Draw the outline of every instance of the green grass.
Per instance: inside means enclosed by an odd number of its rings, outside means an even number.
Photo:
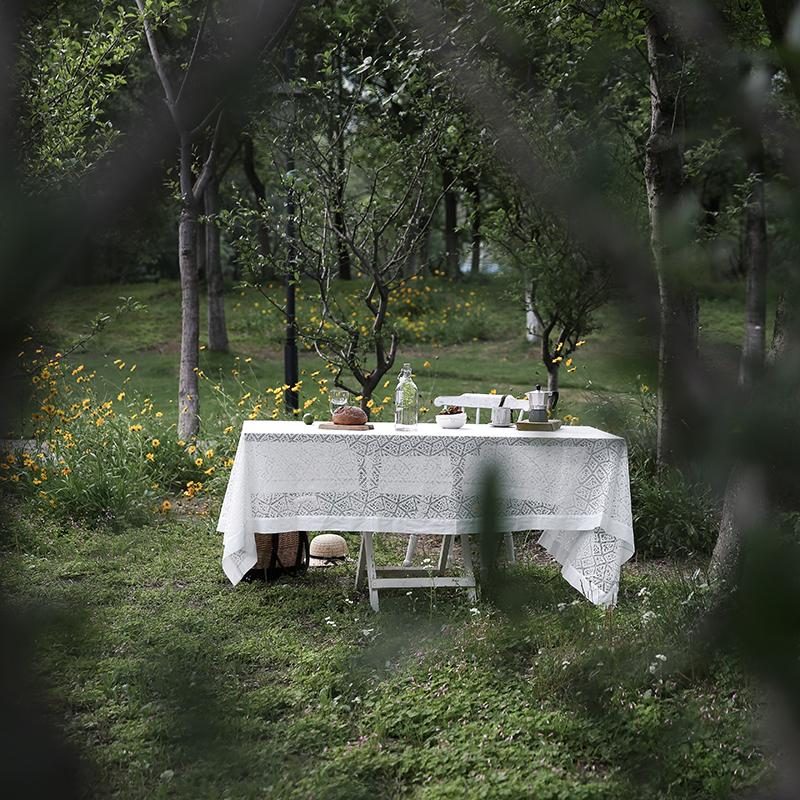
[[[401,329],[401,345],[397,361],[412,360],[423,393],[456,392],[479,389],[518,392],[546,379],[539,357],[523,339],[523,313],[508,284],[500,278],[477,283],[465,282],[454,285],[430,278],[424,285],[434,289],[399,301],[398,322]],[[115,386],[120,378],[112,362],[116,357],[138,365],[137,382],[161,406],[175,403],[180,325],[180,294],[177,282],[64,288],[37,320],[37,337],[52,349],[63,349],[82,339],[96,314],[113,312],[122,297],[135,297],[146,309],[124,314],[73,355]],[[597,328],[587,336],[587,345],[575,355],[575,373],[560,375],[566,398],[572,390],[626,395],[635,392],[640,382],[655,383],[656,345],[644,336],[642,321],[630,318],[624,305],[610,305],[597,314]],[[201,368],[210,375],[226,378],[239,359],[252,358],[253,381],[272,386],[283,382],[282,349],[283,323],[280,313],[254,291],[228,289],[226,311],[232,350],[230,356],[201,352]],[[702,346],[710,358],[731,358],[719,348],[737,348],[743,336],[743,300],[734,293],[716,298],[703,298],[701,310]],[[306,320],[315,310],[311,285],[301,287],[297,314]],[[307,373],[319,368],[321,361],[312,351],[301,352],[301,366]],[[357,308],[357,294],[365,287],[354,281],[347,301]],[[269,294],[278,303],[281,299],[280,287],[271,287]],[[205,309],[201,306],[201,332],[205,332]],[[434,364],[429,373],[421,368],[426,359]],[[586,394],[576,394],[586,406]]]
[[[430,278],[431,292],[417,291],[400,301],[399,323],[403,337],[397,359],[398,364],[388,377],[390,388],[378,390],[378,401],[391,392],[400,363],[408,359],[414,365],[423,405],[430,408],[436,394],[495,390],[518,394],[547,379],[538,354],[524,341],[524,316],[503,279],[453,285]],[[137,364],[134,386],[166,411],[176,408],[180,299],[178,283],[159,283],[65,288],[37,319],[36,340],[43,342],[48,352],[63,350],[82,340],[98,313],[112,313],[123,297],[133,297],[144,305],[144,310],[126,312],[69,357],[95,371],[109,396],[118,393],[123,376],[113,362],[121,358],[128,367]],[[627,405],[642,381],[651,385],[655,382],[655,348],[641,333],[642,323],[628,320],[623,308],[611,305],[598,314],[597,329],[587,336],[587,344],[575,354],[575,372],[562,371],[562,407],[587,422],[602,423],[609,398]],[[250,384],[261,388],[283,384],[282,342],[283,328],[282,316],[254,291],[228,290],[226,308],[232,352],[224,355],[201,351],[201,369],[214,380],[232,387],[231,371],[239,367]],[[299,314],[305,319],[315,310],[310,286],[300,289]],[[306,375],[324,366],[313,352],[301,351],[300,368]],[[16,431],[23,428],[28,411],[23,400],[12,423]],[[201,385],[201,410],[208,409],[213,399],[209,385]],[[364,287],[354,281],[351,302]],[[279,286],[269,292],[277,302],[281,299]],[[313,390],[308,381],[302,399]],[[205,331],[204,308],[200,331]]]
[[[0,559],[0,575],[17,618],[30,622],[37,674],[49,689],[57,717],[87,763],[87,796],[134,798],[426,798],[723,798],[759,780],[766,768],[751,731],[752,689],[732,658],[703,652],[692,636],[706,603],[703,585],[684,565],[639,564],[625,567],[619,607],[610,615],[585,602],[525,545],[521,562],[506,574],[504,596],[472,608],[454,591],[397,593],[382,598],[380,616],[352,589],[353,564],[270,585],[229,586],[220,569],[221,538],[212,531],[220,497],[212,493],[137,528],[55,521],[19,501],[12,506]],[[397,361],[413,362],[424,405],[437,394],[479,390],[518,393],[544,380],[543,367],[522,336],[522,316],[501,280],[410,293],[398,322],[405,335]],[[168,426],[176,395],[180,303],[177,283],[67,289],[42,314],[36,333],[48,354],[79,341],[98,312],[111,312],[122,297],[135,296],[147,310],[125,313],[70,357],[98,372],[100,394],[116,395],[129,374],[128,404],[138,392],[152,398]],[[655,348],[622,305],[608,305],[575,358],[576,372],[562,374],[562,407],[587,422],[619,428],[642,383],[655,384]],[[230,372],[239,369],[248,385],[260,388],[282,384],[281,317],[254,294],[228,293],[227,308],[233,353],[200,355],[203,372],[233,392],[241,391]],[[735,367],[742,305],[734,294],[702,304],[703,357]],[[402,537],[378,537],[379,559],[398,561]],[[206,432],[215,411],[209,384],[201,384]],[[323,366],[306,351],[300,364],[307,374]],[[311,300],[301,296],[300,314],[311,314]],[[235,430],[215,448],[235,445]],[[203,517],[194,503],[210,504]],[[18,430],[27,412],[20,405]]]
[[[0,571],[16,616],[32,625],[36,671],[49,688],[55,713],[87,763],[87,795],[96,798],[408,798],[723,798],[758,779],[765,768],[750,731],[750,687],[729,659],[688,658],[685,649],[701,590],[677,570],[626,569],[618,610],[609,615],[582,601],[551,567],[525,561],[507,576],[524,607],[507,616],[483,601],[474,610],[455,592],[386,595],[379,616],[352,589],[353,565],[277,582],[229,587],[220,570],[221,541],[208,517],[161,517],[148,526],[113,533],[101,527],[61,526],[12,507]],[[391,537],[380,537],[384,556],[403,545]]]

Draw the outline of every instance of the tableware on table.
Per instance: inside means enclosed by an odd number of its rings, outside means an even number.
[[[349,401],[349,393],[347,390],[338,388],[333,388],[329,390],[329,400],[331,416],[332,418],[340,408],[348,405]]]
[[[498,406],[491,408],[491,426],[496,427],[510,427],[512,423],[512,409],[504,405],[508,395],[503,395]]]
[[[522,420],[516,423],[517,430],[524,431],[548,431],[553,432],[559,430],[562,426],[562,421],[559,419],[553,419],[543,422],[533,422]]]
[[[548,422],[548,402],[552,396],[553,400],[550,409],[555,408],[558,398],[558,392],[554,392],[547,390],[542,390],[539,384],[534,391],[525,392],[529,402],[529,408],[528,419],[530,422],[541,423]]]
[[[457,429],[462,427],[466,424],[467,418],[467,413],[458,407],[450,406],[442,411],[440,414],[436,415],[436,421],[439,426],[446,429]]]
[[[367,431],[374,430],[374,425],[371,423],[347,425],[349,424],[339,424],[332,422],[320,422],[317,427],[318,430],[350,431]]]
[[[404,363],[400,374],[395,392],[395,429],[399,431],[415,429],[418,421],[419,403],[419,395],[417,387],[412,377],[411,363]]]

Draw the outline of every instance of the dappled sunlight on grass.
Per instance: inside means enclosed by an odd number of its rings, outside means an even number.
[[[378,616],[352,587],[354,564],[309,572],[306,577],[230,587],[219,568],[220,541],[206,518],[164,518],[116,533],[27,517],[17,509],[1,572],[20,614],[41,614],[36,656],[69,732],[96,773],[99,798],[122,790],[126,797],[176,796],[378,797],[401,794],[425,797],[640,797],[644,786],[655,794],[669,786],[676,796],[726,797],[729,789],[750,784],[763,768],[748,729],[749,692],[734,664],[722,658],[707,664],[672,663],[688,642],[690,620],[703,600],[702,586],[690,577],[639,572],[623,581],[620,608],[609,614],[586,603],[547,565],[517,565],[508,584],[522,603],[519,613],[508,617],[484,601],[471,608],[460,593],[446,590],[387,593]],[[396,558],[405,544],[403,537],[379,537],[381,558]],[[662,747],[664,730],[673,730],[673,747]],[[358,536],[347,535],[352,559],[357,553]]]

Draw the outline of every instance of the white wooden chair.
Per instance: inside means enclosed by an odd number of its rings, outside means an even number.
[[[490,410],[501,405],[516,410],[520,411],[518,419],[522,418],[524,411],[530,407],[527,399],[521,400],[510,395],[466,393],[461,395],[447,396],[439,396],[434,399],[434,404],[441,407],[453,405],[475,410],[475,424],[480,424],[481,410],[486,409]]]
[[[475,424],[480,424],[481,409],[488,409],[491,415],[491,409],[501,405],[519,411],[518,420],[522,419],[524,412],[530,407],[527,399],[521,400],[510,395],[467,393],[453,396],[439,396],[434,399],[434,404],[439,407],[454,406],[475,410]],[[418,535],[410,534],[403,566],[407,568],[411,567],[416,549]],[[515,563],[513,537],[511,533],[506,533],[504,538],[506,559],[509,563]],[[443,542],[439,563],[439,569],[443,571],[447,566],[449,559],[450,547]]]

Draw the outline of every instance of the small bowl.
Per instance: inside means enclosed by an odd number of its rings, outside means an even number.
[[[436,422],[441,428],[450,429],[457,429],[463,427],[467,421],[467,415],[465,411],[457,414],[440,414],[436,415]]]

